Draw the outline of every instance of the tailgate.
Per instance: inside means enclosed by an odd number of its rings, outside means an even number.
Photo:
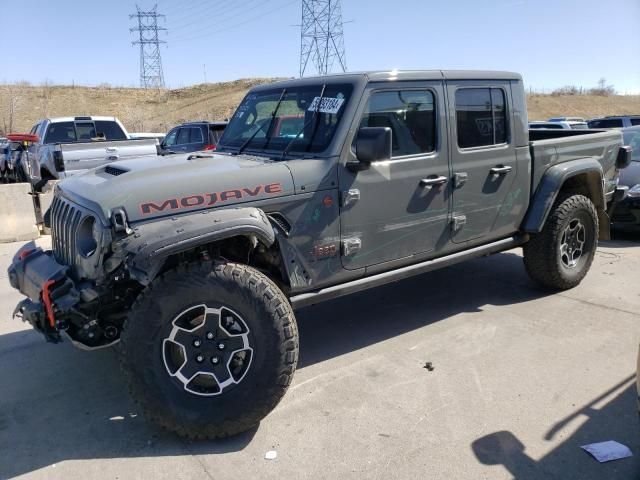
[[[72,174],[89,169],[101,166],[108,163],[133,157],[148,156],[156,156],[156,139],[142,139],[138,140],[102,141],[83,143],[60,144],[60,148],[63,154],[63,158],[66,172]]]

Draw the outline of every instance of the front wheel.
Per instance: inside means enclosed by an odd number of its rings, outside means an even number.
[[[219,438],[234,435],[252,428],[274,408],[287,390],[296,367],[298,352],[298,336],[295,317],[286,297],[274,283],[261,273],[248,266],[226,262],[186,265],[170,271],[153,282],[135,303],[123,329],[121,345],[121,363],[133,397],[142,407],[146,417],[164,427],[188,438]]]
[[[523,246],[524,262],[527,271],[531,278],[547,288],[562,290],[577,286],[585,276],[590,268],[596,251],[598,235],[598,219],[596,210],[591,200],[582,195],[575,194],[562,196],[555,204],[541,232],[535,235]]]

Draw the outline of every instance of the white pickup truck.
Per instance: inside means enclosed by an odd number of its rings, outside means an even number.
[[[50,180],[60,179],[115,161],[136,157],[157,155],[157,140],[152,138],[146,139],[131,139],[121,122],[116,117],[94,116],[67,117],[49,118],[41,120],[34,125],[30,132],[38,136],[38,141],[29,144],[27,157],[23,164],[26,176],[38,188]]]

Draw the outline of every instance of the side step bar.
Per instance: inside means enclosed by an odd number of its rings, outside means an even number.
[[[499,252],[520,246],[529,239],[529,234],[519,234],[519,235],[441,257],[362,278],[341,284],[310,292],[303,293],[290,297],[290,301],[294,309],[297,309],[357,292],[395,282],[417,275],[462,262],[466,260]]]

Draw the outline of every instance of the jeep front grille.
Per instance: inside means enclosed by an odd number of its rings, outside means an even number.
[[[62,264],[71,266],[75,264],[76,254],[76,232],[79,224],[84,215],[79,208],[59,195],[55,195],[50,208],[52,247],[55,260]]]

